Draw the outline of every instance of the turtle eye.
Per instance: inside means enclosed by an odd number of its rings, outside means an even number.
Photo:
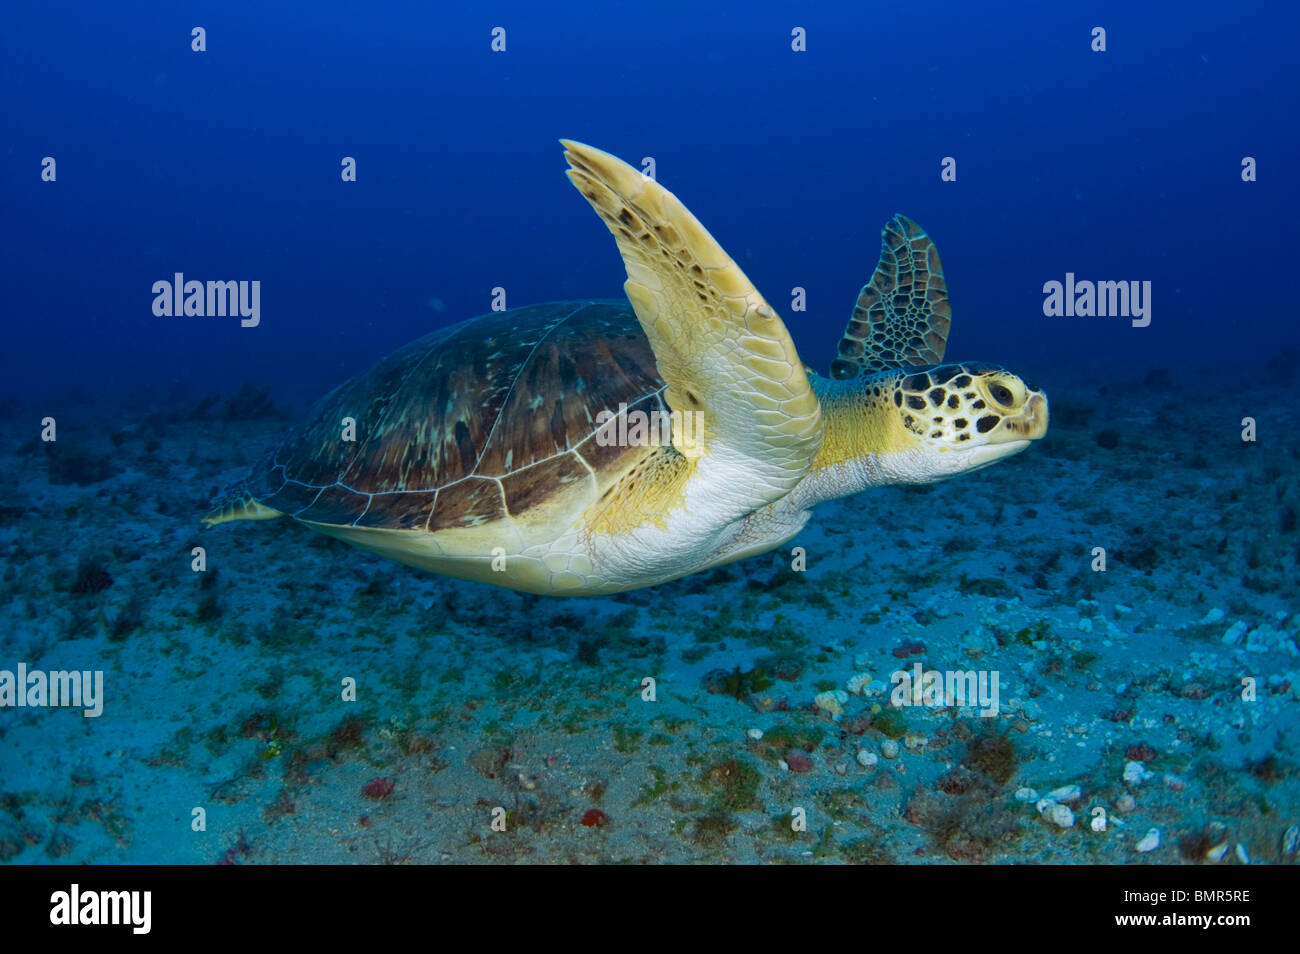
[[[1011,391],[1003,385],[995,383],[990,386],[989,390],[990,394],[994,401],[1003,406],[1009,408],[1013,406],[1014,398]]]

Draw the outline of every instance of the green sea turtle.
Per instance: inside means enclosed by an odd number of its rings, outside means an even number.
[[[794,538],[818,503],[884,484],[933,482],[971,471],[1018,452],[1047,431],[1048,403],[1044,393],[999,366],[942,362],[951,313],[938,254],[926,233],[900,214],[887,223],[875,276],[862,290],[828,379],[805,368],[781,319],[708,232],[671,192],[607,152],[565,140],[568,176],[612,231],[627,269],[626,302],[593,300],[535,305],[474,318],[410,343],[324,397],[235,493],[205,517],[205,525],[289,515],[311,528],[419,568],[536,593],[570,595],[609,593],[653,585],[773,549]]]

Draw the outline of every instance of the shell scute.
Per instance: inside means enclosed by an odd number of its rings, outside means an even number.
[[[556,498],[593,497],[652,449],[601,445],[593,437],[601,410],[617,412],[621,404],[648,410],[663,409],[662,384],[650,345],[627,302],[557,302],[486,315],[439,331],[404,346],[325,396],[254,473],[248,489],[261,503],[311,523],[379,529],[437,529],[473,527],[554,505]],[[356,439],[346,440],[350,417]]]

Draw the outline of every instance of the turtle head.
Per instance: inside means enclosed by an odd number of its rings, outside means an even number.
[[[932,483],[974,471],[1019,452],[1047,433],[1049,402],[1041,390],[1000,366],[966,362],[883,371],[847,380],[813,379],[821,407],[825,438],[808,476],[793,501],[803,510],[824,500],[860,492],[871,486]]]
[[[1002,367],[965,361],[899,372],[894,381],[892,400],[902,425],[923,459],[929,474],[917,474],[921,481],[939,480],[976,470],[1025,449],[1033,441],[1045,436],[1048,424],[1048,401],[1044,392]]]

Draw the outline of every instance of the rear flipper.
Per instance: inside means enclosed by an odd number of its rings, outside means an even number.
[[[206,528],[234,521],[270,519],[285,516],[282,512],[263,505],[245,491],[239,491],[229,497],[203,517],[201,523]]]

